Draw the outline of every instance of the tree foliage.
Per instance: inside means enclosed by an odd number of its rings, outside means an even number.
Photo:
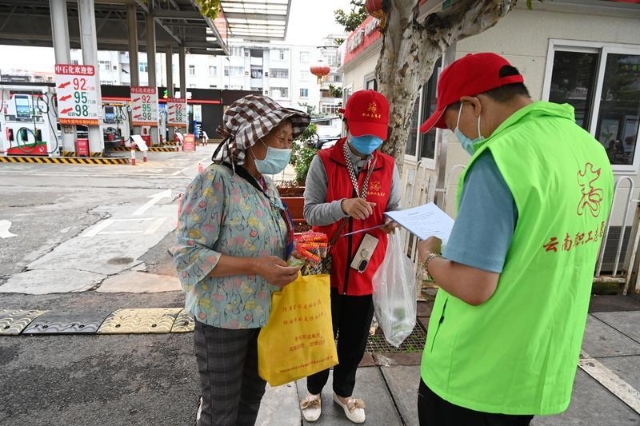
[[[342,98],[343,94],[343,91],[341,87],[335,86],[331,84],[329,86],[329,93],[331,97],[336,98]]]
[[[364,0],[350,0],[351,9],[348,13],[341,9],[334,10],[335,21],[340,25],[344,27],[345,31],[350,32],[354,31],[366,18],[368,16],[364,4]]]
[[[309,145],[316,137],[317,126],[312,122],[296,139],[292,145],[291,163],[294,167],[295,171],[295,183],[298,185],[304,185],[310,164],[317,151],[318,150]]]
[[[209,18],[213,20],[217,18],[220,8],[221,0],[195,0],[200,12],[204,17]]]
[[[382,47],[375,71],[379,91],[386,96],[390,104],[390,138],[383,144],[382,151],[393,156],[400,170],[404,161],[405,148],[411,128],[411,120],[414,110],[414,104],[420,89],[430,78],[437,60],[453,45],[458,41],[480,33],[496,25],[499,20],[510,12],[516,4],[517,0],[460,0],[445,2],[443,10],[430,14],[419,22],[419,9],[418,0],[383,0],[383,7],[386,17],[382,32]],[[531,8],[532,0],[526,0],[527,7]]]

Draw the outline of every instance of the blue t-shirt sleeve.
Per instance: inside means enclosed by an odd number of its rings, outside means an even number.
[[[490,151],[486,149],[471,166],[465,177],[465,182],[456,219],[449,240],[444,249],[443,256],[448,259],[465,265],[492,272],[501,273],[503,268],[506,256],[511,243],[518,215],[514,199],[505,181],[500,172]]]

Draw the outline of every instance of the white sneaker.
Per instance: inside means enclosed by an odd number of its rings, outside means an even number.
[[[364,423],[366,418],[364,409],[365,405],[363,400],[351,397],[348,396],[346,404],[342,403],[338,395],[334,393],[333,398],[336,403],[343,408],[345,414],[350,421],[354,423]]]
[[[304,419],[308,422],[314,422],[318,420],[321,414],[321,399],[320,395],[307,394],[307,396],[301,401],[300,406]]]

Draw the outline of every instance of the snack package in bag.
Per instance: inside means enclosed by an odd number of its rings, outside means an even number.
[[[337,351],[335,346],[332,326],[329,275],[313,275],[303,276],[299,274],[297,280],[273,294],[271,312],[267,323],[260,332],[258,339],[258,371],[260,376],[272,386],[276,386],[291,382],[329,368],[338,363]]]
[[[401,231],[397,231],[389,235],[389,239],[384,260],[373,277],[373,299],[375,315],[387,341],[396,348],[412,333],[416,323],[417,304],[416,293],[416,280],[413,262],[406,256]]]

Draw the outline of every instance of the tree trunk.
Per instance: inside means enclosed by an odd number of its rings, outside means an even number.
[[[383,146],[382,151],[394,157],[399,170],[402,170],[405,149],[409,134],[413,107],[420,89],[431,77],[434,65],[450,45],[459,40],[480,33],[493,26],[514,7],[517,0],[459,0],[446,10],[428,15],[422,24],[416,20],[418,0],[385,0],[386,22],[383,32],[383,44],[376,68],[376,74],[379,91],[386,96],[390,104],[390,136]]]

